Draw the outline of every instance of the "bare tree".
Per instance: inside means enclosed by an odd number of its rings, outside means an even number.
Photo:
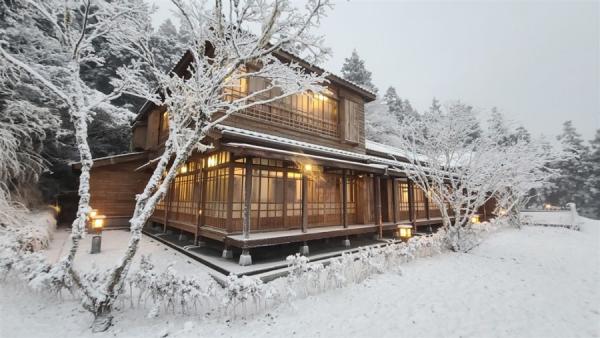
[[[311,60],[318,60],[327,53],[321,38],[311,33],[330,6],[328,0],[311,0],[301,9],[295,8],[286,0],[262,1],[216,1],[212,6],[207,2],[188,2],[173,0],[191,36],[187,49],[193,59],[185,77],[164,73],[156,62],[150,42],[150,27],[143,13],[144,5],[138,1],[130,1],[124,7],[103,1],[91,4],[92,0],[81,2],[69,2],[66,8],[52,2],[23,1],[22,8],[34,19],[41,19],[53,29],[52,34],[39,34],[42,39],[50,35],[55,51],[63,57],[63,65],[71,75],[65,85],[38,69],[39,61],[24,54],[16,54],[1,48],[4,63],[27,73],[62,100],[69,108],[75,127],[76,140],[81,156],[80,201],[77,219],[73,226],[73,244],[69,253],[53,270],[53,278],[60,281],[66,274],[83,293],[84,307],[95,315],[95,330],[105,330],[112,321],[112,307],[120,292],[141,238],[141,230],[154,210],[156,203],[161,200],[180,167],[193,151],[204,151],[210,147],[200,143],[212,128],[232,114],[250,107],[275,101],[290,95],[307,91],[320,92],[326,80],[326,74],[312,74],[293,62],[283,62],[274,54],[282,50],[293,54],[305,52]],[[156,167],[145,189],[137,198],[134,214],[131,220],[131,237],[124,256],[113,268],[100,278],[89,280],[82,279],[73,269],[72,264],[84,226],[89,207],[89,171],[93,162],[87,143],[87,119],[93,107],[116,97],[124,92],[144,97],[156,104],[165,106],[169,114],[169,133],[164,152],[156,162]],[[138,58],[131,65],[119,71],[120,78],[111,82],[118,91],[92,102],[87,98],[90,93],[79,78],[79,65],[87,61],[102,62],[94,57],[92,41],[99,37],[110,38],[113,43],[122,46]],[[251,77],[263,78],[267,84],[265,88],[239,98],[227,93]],[[158,88],[148,88],[149,79],[158,84]],[[76,18],[82,18],[77,24],[72,24]]]
[[[103,94],[87,86],[80,76],[81,65],[88,64],[102,65],[104,60],[96,55],[95,44],[101,40],[111,43],[117,42],[116,37],[122,32],[119,27],[128,26],[138,12],[146,9],[142,2],[130,1],[117,4],[104,0],[65,1],[55,0],[17,0],[2,3],[4,19],[9,23],[8,28],[1,30],[0,47],[0,78],[4,84],[23,81],[25,77],[50,97],[54,97],[56,106],[65,108],[70,115],[82,166],[78,193],[80,198],[76,218],[72,226],[71,240],[72,244],[68,254],[62,259],[53,277],[57,283],[68,276],[78,284],[82,283],[81,278],[73,269],[73,261],[85,228],[87,216],[89,212],[89,181],[92,158],[87,139],[87,123],[93,116],[94,109],[106,105],[112,100],[117,98],[133,84],[123,79],[111,94]],[[114,118],[126,119],[129,111],[113,108]],[[80,285],[83,291],[90,289]]]

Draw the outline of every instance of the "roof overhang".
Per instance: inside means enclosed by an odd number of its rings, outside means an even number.
[[[123,163],[142,160],[146,160],[149,155],[145,152],[134,152],[132,153],[128,153],[110,156],[98,158],[93,159],[93,168],[96,168],[104,166]],[[73,170],[81,170],[81,162],[74,162],[69,164]]]
[[[222,148],[231,152],[237,155],[242,155],[262,157],[290,161],[300,163],[313,163],[325,166],[361,171],[370,173],[383,174],[387,174],[387,165],[362,163],[354,161],[343,160],[334,158],[308,154],[304,153],[278,149],[243,143],[238,143],[231,142],[222,144],[221,145]]]

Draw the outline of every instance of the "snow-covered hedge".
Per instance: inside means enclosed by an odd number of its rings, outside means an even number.
[[[420,257],[429,257],[440,253],[448,247],[446,233],[441,230],[434,234],[425,236],[416,236],[405,242],[390,242],[379,245],[360,248],[357,252],[345,253],[338,257],[318,262],[310,262],[309,258],[297,254],[287,257],[289,274],[265,284],[258,277],[229,275],[222,286],[215,282],[209,283],[187,276],[180,276],[171,265],[162,271],[157,271],[149,257],[142,257],[139,268],[130,274],[120,292],[119,308],[134,307],[146,312],[149,317],[156,317],[163,313],[174,313],[236,319],[240,317],[245,318],[299,298],[303,298],[330,290],[361,282],[373,275],[388,272],[401,274],[401,265]],[[48,265],[36,253],[20,254],[11,263],[16,275],[28,281],[29,285],[39,290],[59,290],[66,287],[72,292],[78,292],[68,280],[61,280],[56,284]],[[478,240],[504,224],[502,221],[473,225],[473,230]],[[98,284],[98,278],[107,274],[95,270],[81,276],[91,285]],[[12,251],[14,257],[17,251]]]
[[[51,239],[56,226],[56,222],[53,211],[43,211],[30,213],[25,211],[18,217],[20,221],[18,224],[10,223],[4,223],[0,225],[0,276],[4,276],[15,269],[15,273],[20,274],[26,278],[31,278],[31,273],[41,268],[45,264],[43,255],[39,254],[38,251],[47,248]]]
[[[287,257],[289,273],[269,283],[263,283],[258,277],[229,275],[221,288],[216,282],[209,284],[197,282],[192,278],[181,276],[170,266],[161,272],[156,271],[148,257],[143,257],[139,269],[128,278],[129,290],[122,290],[129,297],[122,297],[121,306],[125,306],[128,298],[131,305],[147,309],[151,317],[157,316],[162,312],[210,314],[229,318],[246,317],[289,302],[294,299],[302,298],[351,284],[360,283],[370,276],[388,271],[400,274],[400,266],[418,257],[427,257],[440,253],[446,248],[445,233],[441,231],[432,235],[415,237],[406,242],[391,242],[377,246],[364,247],[353,253],[345,253],[341,256],[324,261],[311,263],[308,258],[298,254]]]

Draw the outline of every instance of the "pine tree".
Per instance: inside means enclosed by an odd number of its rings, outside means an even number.
[[[418,118],[418,112],[413,108],[408,99],[402,100],[397,93],[394,87],[390,86],[386,91],[382,99],[382,101],[388,108],[390,114],[394,116],[399,123],[401,123],[408,116],[415,118]]]
[[[586,193],[585,198],[585,204],[582,209],[582,214],[596,219],[600,219],[600,129],[596,131],[595,138],[590,141],[590,151],[584,160],[586,164],[586,168],[588,169],[588,175],[585,184]]]
[[[353,50],[352,54],[350,58],[346,58],[342,67],[341,71],[344,78],[345,79],[365,87],[377,94],[378,90],[372,82],[371,75],[372,77],[372,73],[366,69],[365,61],[361,59],[358,55],[356,50]]]
[[[434,97],[433,97],[431,106],[429,108],[429,112],[433,112],[431,113],[437,112],[437,113],[441,112],[441,105],[439,102],[439,100]]]
[[[504,135],[499,139],[500,145],[506,145],[510,144],[509,133],[509,127],[507,122],[503,114],[494,106],[491,111],[491,115],[488,121],[488,127],[490,130],[495,132],[499,135]]]
[[[582,137],[576,130],[571,121],[566,121],[563,125],[563,131],[557,138],[565,150],[575,155],[574,157],[568,160],[559,162],[555,166],[561,173],[560,177],[552,180],[553,185],[544,193],[546,202],[560,206],[565,206],[567,203],[574,202],[579,209],[585,207],[585,183],[588,171],[584,160],[588,155],[589,150],[584,144]]]
[[[390,113],[393,114],[400,122],[402,119],[403,103],[401,99],[398,95],[394,87],[390,86],[386,91],[383,97],[383,103],[387,106]]]
[[[528,143],[531,142],[531,135],[527,129],[522,126],[518,126],[515,130],[510,137],[511,138],[511,142],[514,143],[518,141],[516,140],[522,140]]]

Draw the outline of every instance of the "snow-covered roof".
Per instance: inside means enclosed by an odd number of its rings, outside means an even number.
[[[258,141],[262,140],[277,144],[284,146],[288,146],[321,153],[331,155],[353,159],[368,160],[370,156],[358,153],[320,145],[316,144],[273,135],[240,128],[223,125],[218,125],[216,128],[225,134],[230,134],[254,139]]]
[[[395,147],[384,144],[369,140],[365,140],[365,147],[366,149],[374,152],[387,154],[394,157],[398,157],[407,158],[407,154],[400,149]]]
[[[406,156],[400,149],[383,144],[371,141],[366,141],[366,148],[377,153],[389,154],[390,158],[381,157],[375,155],[363,154],[296,140],[241,128],[223,125],[219,125],[215,127],[222,133],[247,139],[257,142],[264,142],[273,145],[277,145],[294,149],[327,155],[348,159],[354,161],[359,161],[374,168],[383,169],[387,168],[400,173],[407,169],[414,169],[415,165],[405,160]],[[247,145],[255,148],[261,146]],[[304,153],[294,152],[298,155],[302,155]],[[327,158],[334,161],[340,161],[336,159]],[[265,150],[274,148],[263,147]]]
[[[259,150],[265,150],[270,152],[274,152],[294,157],[301,158],[305,157],[311,159],[324,161],[328,161],[341,164],[358,166],[366,168],[373,169],[385,170],[389,167],[387,165],[370,163],[364,163],[353,161],[337,159],[330,157],[321,156],[315,155],[309,155],[304,153],[285,150],[275,149],[251,144],[239,143],[232,142],[230,143],[225,143],[224,145],[229,147],[238,148],[252,149]]]

